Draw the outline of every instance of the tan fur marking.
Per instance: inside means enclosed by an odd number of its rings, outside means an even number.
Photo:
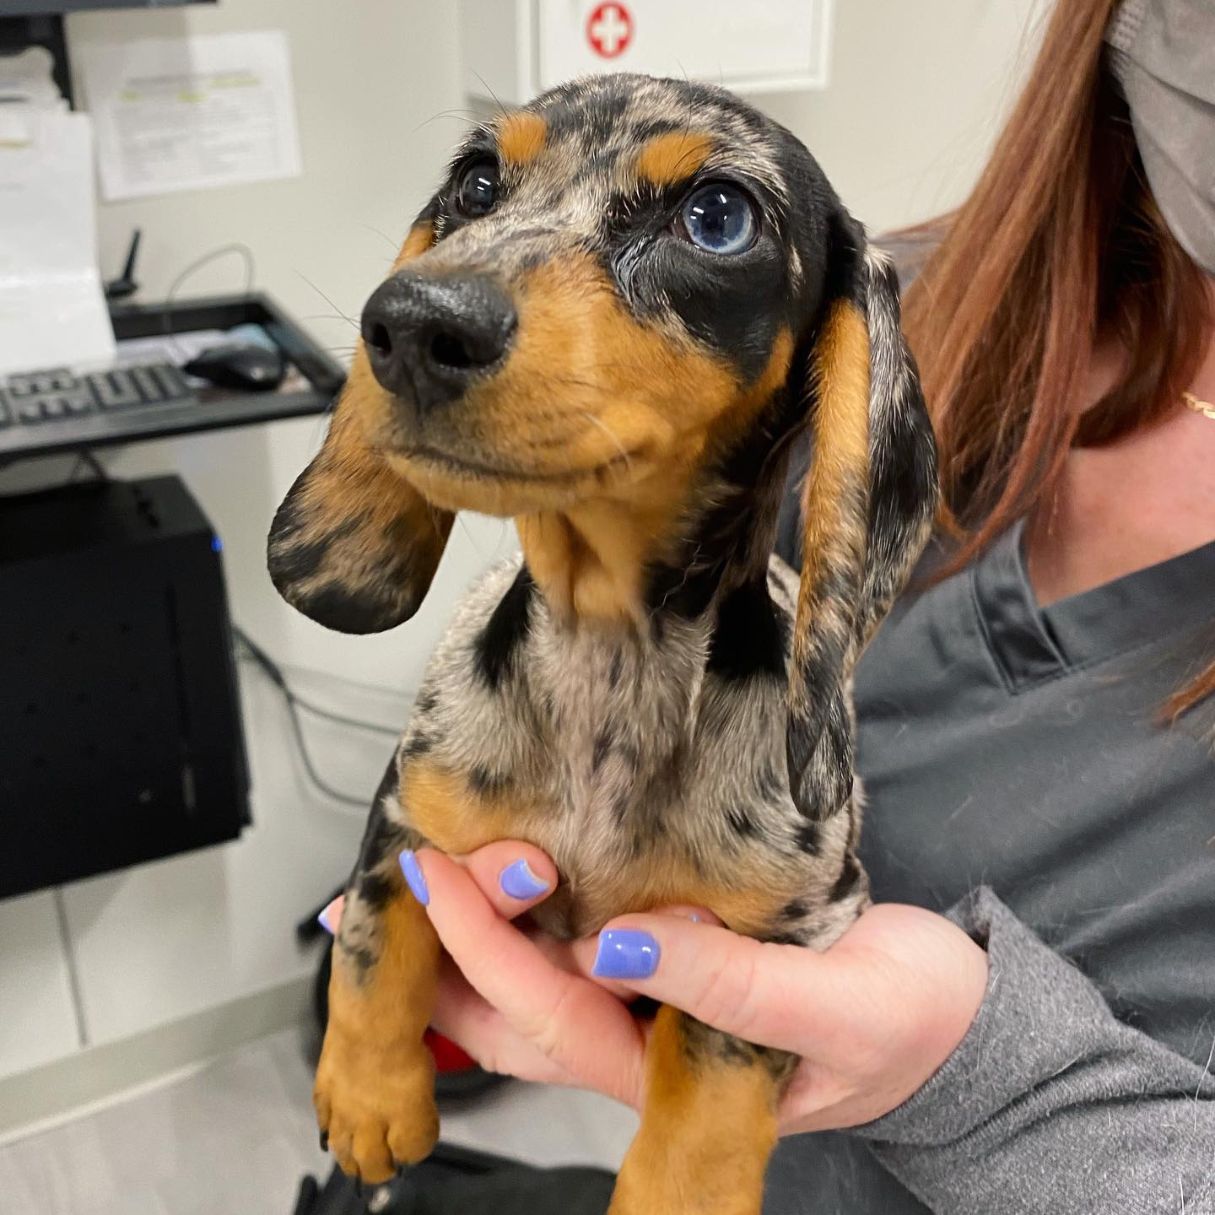
[[[815,349],[814,366],[818,394],[814,455],[805,488],[803,566],[793,647],[793,670],[795,680],[806,655],[815,609],[814,596],[827,566],[863,561],[868,520],[845,513],[849,488],[868,485],[869,437],[869,342],[865,318],[853,303],[841,301],[834,304]]]
[[[488,843],[503,839],[534,839],[536,819],[542,817],[542,808],[535,803],[514,795],[483,795],[472,792],[465,776],[425,759],[414,759],[407,764],[402,773],[401,802],[409,823],[437,848],[452,855],[467,854]]]
[[[697,132],[675,131],[653,136],[637,153],[636,171],[639,178],[655,186],[673,185],[692,178],[703,166],[713,149],[714,144],[712,138]]]
[[[586,920],[579,922],[579,931],[594,931],[613,916],[625,911],[644,912],[672,905],[701,906],[713,911],[728,927],[742,935],[759,936],[770,930],[781,908],[804,891],[804,877],[795,863],[784,866],[781,861],[750,857],[732,858],[730,873],[703,873],[686,857],[658,846],[610,874],[598,872],[579,883],[580,912]],[[537,839],[537,846],[546,847],[543,839]]]
[[[414,1163],[428,1155],[438,1138],[438,1119],[433,1097],[434,1065],[422,1038],[434,1009],[440,948],[429,918],[397,877],[398,889],[380,914],[377,959],[361,983],[351,962],[336,948],[329,990],[329,1019],[314,1088],[314,1101],[321,1129],[328,1133],[331,1150],[345,1170],[371,1183],[389,1180],[395,1172],[395,1162]]]
[[[776,1142],[777,1083],[761,1062],[753,1064],[688,1056],[680,1013],[668,1006],[659,1011],[646,1052],[646,1095],[641,1126],[623,1162],[608,1215],[759,1215],[765,1167]]]
[[[732,433],[757,394],[744,388],[728,365],[689,340],[637,321],[623,306],[601,269],[581,254],[531,271],[518,288],[519,333],[511,359],[499,374],[469,393],[460,407],[475,419],[490,459],[507,468],[527,469],[530,477],[463,478],[449,468],[407,459],[402,466],[427,497],[442,506],[526,517],[521,532],[527,558],[558,611],[563,603],[595,619],[630,620],[637,616],[638,555],[670,542],[681,507],[717,429]],[[558,514],[563,522],[538,524],[526,516]],[[598,551],[605,536],[613,540],[609,553]]]
[[[545,145],[547,137],[547,124],[544,118],[538,114],[527,111],[517,111],[503,119],[498,130],[498,149],[503,160],[517,166],[526,166],[538,157]]]
[[[425,253],[434,243],[434,225],[428,220],[419,220],[412,227],[392,267],[393,272],[401,269],[404,265]]]

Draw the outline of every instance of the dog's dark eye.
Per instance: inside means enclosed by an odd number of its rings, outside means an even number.
[[[465,169],[459,180],[456,192],[456,202],[461,212],[470,217],[476,217],[486,214],[493,209],[497,202],[500,182],[498,165],[494,160],[487,159],[476,162]]]
[[[703,249],[716,254],[738,254],[750,248],[755,238],[757,223],[754,204],[744,191],[728,183],[715,183],[696,190],[684,204],[681,215],[683,226],[692,243]]]

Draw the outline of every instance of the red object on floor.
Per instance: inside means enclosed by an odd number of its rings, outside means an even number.
[[[473,1059],[457,1045],[432,1030],[427,1030],[425,1037],[425,1041],[435,1059],[436,1067],[440,1074],[473,1070],[478,1066]]]

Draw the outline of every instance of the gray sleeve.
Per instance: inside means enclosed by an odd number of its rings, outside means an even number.
[[[979,889],[949,912],[949,916],[988,950],[991,974],[984,1002],[968,1035],[935,1076],[903,1106],[854,1132],[866,1139],[883,1165],[938,1215],[1028,1215],[1049,1212],[1086,1215],[1211,1215],[1215,1212],[1215,1083],[1210,1072],[1115,1019],[1099,992],[1078,970],[1044,944],[987,889]]]

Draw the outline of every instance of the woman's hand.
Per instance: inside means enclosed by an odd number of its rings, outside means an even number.
[[[460,861],[426,849],[402,865],[447,950],[434,1028],[459,1044],[487,1070],[595,1089],[639,1108],[643,1095],[643,1057],[648,1024],[633,1017],[623,999],[637,993],[675,1006],[706,1023],[754,1043],[791,1051],[803,1057],[782,1103],[781,1134],[858,1125],[876,1119],[904,1102],[936,1072],[966,1034],[982,1001],[987,981],[986,953],[948,920],[922,909],[891,904],[873,906],[822,955],[796,946],[764,944],[736,935],[692,909],[619,917],[594,939],[565,943],[524,933],[509,922],[551,894],[557,873],[545,854],[526,844],[500,841]]]

